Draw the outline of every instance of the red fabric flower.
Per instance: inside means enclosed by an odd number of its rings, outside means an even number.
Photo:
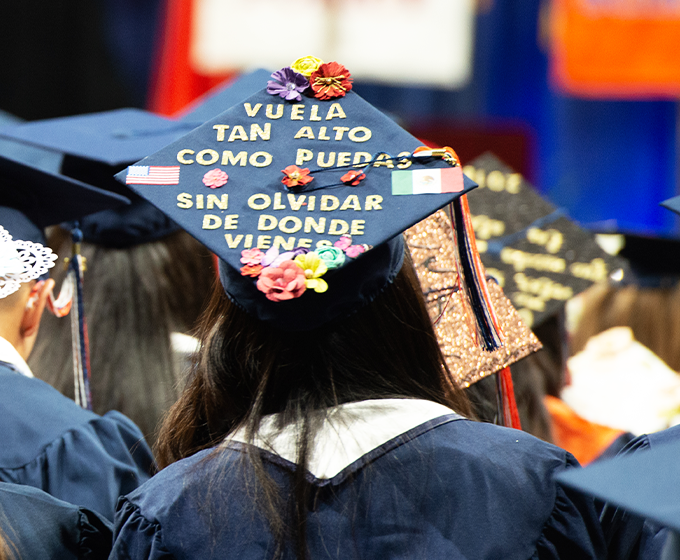
[[[312,181],[313,177],[309,176],[310,170],[307,168],[300,168],[294,165],[290,165],[281,171],[286,175],[282,180],[283,184],[290,188],[300,185],[304,185]]]
[[[350,170],[345,174],[341,177],[341,181],[345,184],[351,186],[356,186],[365,178],[365,174],[361,171],[357,170]]]
[[[336,62],[324,63],[314,72],[310,76],[310,86],[314,92],[314,96],[321,100],[327,100],[343,96],[352,89],[352,80],[349,71],[342,65]]]
[[[304,292],[306,288],[305,281],[305,273],[302,268],[292,261],[284,261],[277,267],[267,267],[261,273],[257,282],[257,288],[264,293],[269,300],[274,301],[283,301],[293,299],[301,296]]]
[[[243,266],[240,270],[242,275],[245,276],[256,277],[260,274],[264,267],[259,264],[251,264]]]

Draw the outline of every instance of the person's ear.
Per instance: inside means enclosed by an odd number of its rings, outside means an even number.
[[[47,280],[37,282],[33,287],[29,295],[24,312],[21,324],[21,335],[25,338],[34,338],[37,334],[41,318],[50,295],[56,282],[52,279]]]

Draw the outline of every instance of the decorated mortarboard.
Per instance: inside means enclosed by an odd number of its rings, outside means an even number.
[[[470,307],[462,292],[457,259],[450,218],[441,210],[405,231],[405,239],[412,256],[426,302],[427,308],[434,325],[441,349],[454,381],[460,387],[465,388],[490,375],[497,373],[497,379],[500,409],[498,416],[506,426],[520,428],[509,366],[541,348],[541,343],[526,325],[494,279],[487,279],[490,300],[496,315],[503,345],[493,351],[485,351],[479,343],[477,331]]]
[[[557,475],[556,479],[559,483],[590,495],[676,531],[680,533],[680,469],[677,465],[680,461],[680,442],[675,438],[669,438],[666,442],[657,446],[593,463],[582,469],[570,469]]]
[[[129,164],[161,148],[191,130],[192,125],[167,119],[139,109],[121,109],[111,111],[31,122],[0,128],[0,137],[49,150],[63,156],[60,168],[61,174],[126,197],[133,201],[130,205],[92,215],[82,220],[80,225],[85,241],[112,247],[125,247],[158,239],[177,230],[178,226],[155,208],[147,203],[113,178],[114,174]]]
[[[271,72],[263,69],[258,69],[230,80],[214,88],[192,103],[174,117],[186,122],[194,123],[198,126],[222,113],[228,108],[246,99],[261,89],[270,77]]]
[[[228,296],[256,318],[289,330],[308,330],[347,315],[374,299],[395,277],[403,262],[402,231],[473,188],[475,183],[464,177],[453,151],[418,149],[421,143],[353,92],[349,70],[336,62],[324,64],[310,57],[272,74],[265,88],[173,143],[119,174],[118,178],[158,207],[220,257],[220,278]]]
[[[430,316],[434,323],[441,347],[452,375],[459,386],[467,387],[485,377],[501,370],[541,348],[541,343],[526,325],[494,279],[487,279],[492,303],[497,315],[499,326],[504,336],[504,346],[492,352],[484,352],[476,339],[476,333],[460,289],[450,220],[445,211],[441,210],[405,231],[405,238],[419,278]]]
[[[597,243],[593,234],[583,229],[567,217],[565,213],[543,198],[520,174],[515,172],[492,154],[488,153],[477,158],[464,167],[465,172],[481,185],[469,198],[469,205],[480,255],[487,273],[495,277],[529,326],[537,325],[561,308],[566,301],[596,282],[607,280],[614,273],[619,274],[627,269],[626,260],[606,254]]]

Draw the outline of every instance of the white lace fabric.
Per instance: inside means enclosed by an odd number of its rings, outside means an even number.
[[[46,247],[41,244],[22,240],[14,240],[7,230],[0,226],[0,299],[4,298],[18,290],[21,284],[40,277],[53,267],[57,258],[50,248]]]

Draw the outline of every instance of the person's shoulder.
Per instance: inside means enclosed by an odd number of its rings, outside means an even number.
[[[0,482],[0,508],[3,514],[0,518],[0,526],[5,536],[22,558],[105,558],[111,547],[112,528],[109,522],[93,511],[60,500],[38,489],[27,486]],[[39,533],[40,539],[34,538]]]
[[[488,423],[478,422],[463,418],[459,418],[428,429],[420,427],[415,430],[422,432],[417,439],[424,445],[439,453],[456,455],[459,460],[493,463],[495,467],[507,466],[535,469],[557,469],[576,462],[569,453],[558,447],[537,438],[523,431],[499,426]]]

